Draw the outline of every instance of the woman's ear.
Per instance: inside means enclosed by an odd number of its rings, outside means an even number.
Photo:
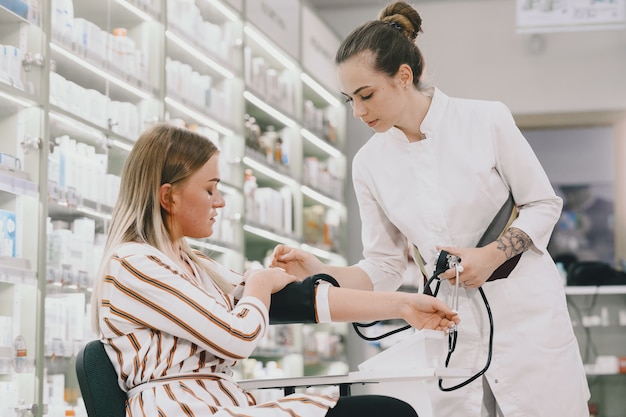
[[[413,72],[410,66],[406,64],[402,64],[399,68],[397,74],[398,79],[400,83],[403,88],[407,88],[413,84]]]
[[[172,189],[172,185],[168,183],[160,185],[159,192],[159,201],[160,205],[168,214],[172,214],[171,212],[174,205],[173,200],[171,194]]]

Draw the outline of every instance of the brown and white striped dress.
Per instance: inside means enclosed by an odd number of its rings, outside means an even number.
[[[120,247],[111,261],[102,294],[102,307],[100,315],[101,336],[108,354],[118,373],[120,386],[128,392],[127,417],[217,416],[284,417],[321,417],[337,403],[335,398],[297,393],[271,402],[257,404],[251,394],[243,390],[232,377],[232,366],[239,360],[250,356],[268,327],[268,312],[264,304],[254,297],[236,298],[242,291],[242,276],[203,256],[202,261],[211,263],[212,267],[232,282],[235,289],[231,295],[224,294],[195,268],[195,277],[181,270],[174,262],[152,246],[136,243],[127,243]]]

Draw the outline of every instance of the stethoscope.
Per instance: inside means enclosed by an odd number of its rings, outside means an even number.
[[[423,293],[429,295],[436,297],[438,294],[441,282],[439,275],[451,268],[455,268],[456,277],[452,292],[451,308],[458,312],[460,278],[460,274],[463,270],[460,258],[443,250],[438,253],[434,273],[425,283]],[[439,389],[446,392],[455,390],[463,387],[474,381],[485,373],[489,367],[492,359],[494,328],[493,318],[490,306],[482,288],[480,286],[478,290],[484,303],[488,316],[490,328],[488,356],[485,366],[477,373],[466,380],[456,385],[449,387],[444,387],[442,377],[438,381]],[[361,332],[358,328],[370,327],[378,323],[378,321],[369,323],[353,323],[353,327],[358,336],[367,341],[377,341],[402,331],[413,328],[409,325],[407,325],[375,337],[368,337]],[[458,337],[458,331],[456,323],[447,331],[448,339],[448,346],[445,367],[448,367],[452,354],[455,350]],[[431,290],[431,286],[436,280],[435,289]]]

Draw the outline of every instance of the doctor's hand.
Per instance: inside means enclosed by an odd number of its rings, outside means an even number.
[[[277,267],[282,268],[290,274],[297,276],[299,279],[303,279],[314,274],[323,273],[324,264],[316,257],[312,254],[303,250],[283,245],[277,245],[272,253],[270,263],[270,267]]]
[[[486,246],[478,248],[437,247],[437,250],[444,250],[453,255],[458,256],[461,260],[460,264],[461,268],[459,275],[459,286],[469,288],[476,288],[481,287],[499,266],[506,261],[506,257],[503,251],[497,249],[497,243],[495,242]],[[456,285],[456,268],[453,267],[438,276],[442,279],[448,279],[451,285]]]
[[[413,327],[419,329],[425,329],[447,331],[451,326],[460,322],[458,314],[442,301],[434,297],[422,294],[411,293],[407,294],[409,298],[403,310],[402,318]]]

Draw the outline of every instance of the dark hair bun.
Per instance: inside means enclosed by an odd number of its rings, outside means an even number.
[[[396,28],[399,29],[412,41],[416,39],[419,32],[422,32],[421,26],[422,24],[422,20],[419,14],[412,6],[407,3],[402,1],[398,1],[388,5],[380,11],[378,18],[381,21],[387,23]]]

